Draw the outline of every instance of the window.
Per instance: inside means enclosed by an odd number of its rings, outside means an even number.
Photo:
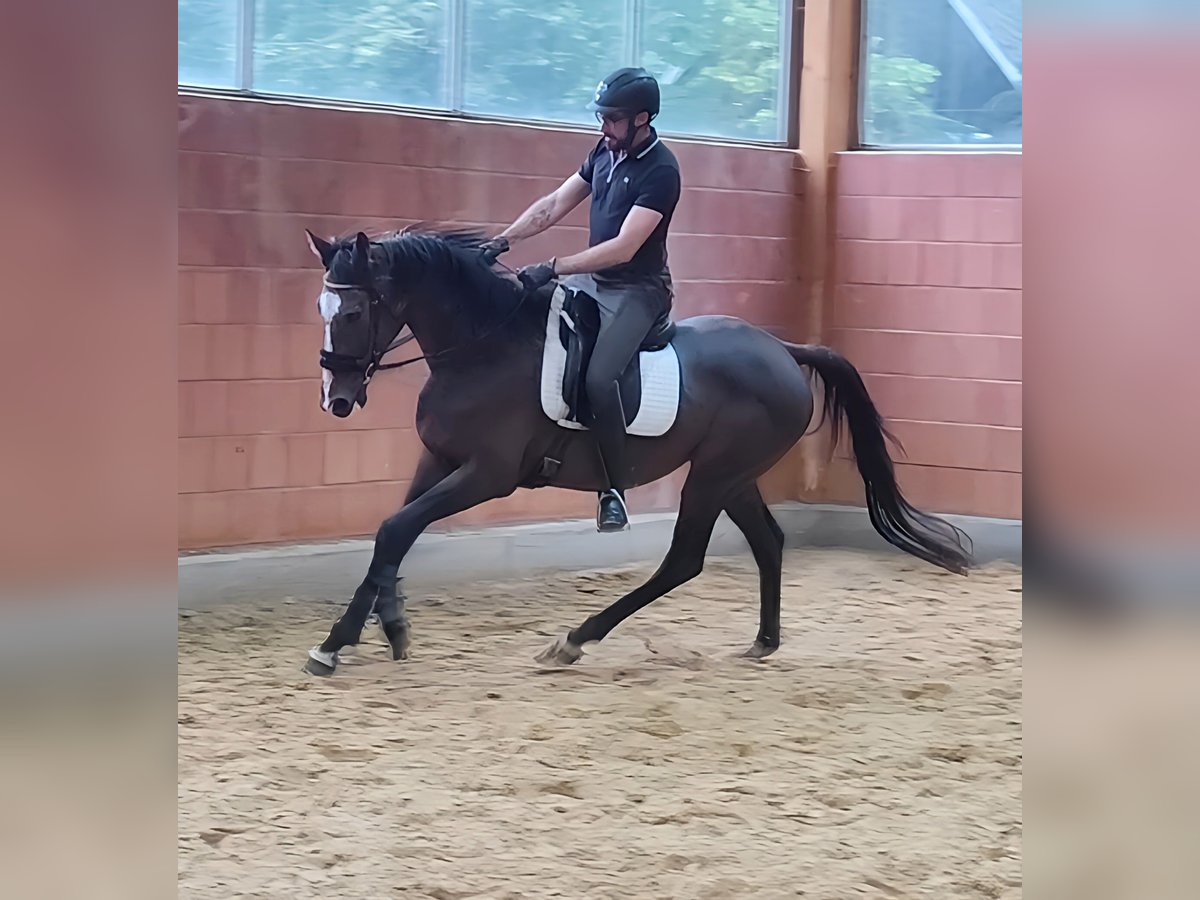
[[[180,0],[178,11],[178,63],[180,83],[206,87],[233,87],[237,85],[238,34],[239,26],[239,0]]]
[[[1020,145],[1022,141],[1022,0],[864,0],[864,51],[861,104],[863,145],[890,147],[909,146]]]
[[[777,0],[644,0],[640,32],[640,62],[660,79],[664,110],[659,124],[663,131],[767,141],[781,139],[787,128],[786,90],[783,86],[785,36],[791,26],[785,11],[791,3],[780,4]]]
[[[464,111],[504,117],[595,124],[595,118],[585,108],[599,79],[624,63],[625,0],[569,0],[551,3],[540,0],[466,0],[464,88],[461,107]]]
[[[265,95],[306,97],[566,124],[595,125],[586,107],[597,81],[621,65],[643,65],[660,79],[664,111],[656,124],[662,132],[779,143],[786,138],[788,117],[787,64],[792,0],[369,0],[342,0],[334,8],[314,0],[179,0],[179,84]]]
[[[447,54],[445,0],[339,0],[335,6],[309,0],[255,0],[251,88],[267,93],[418,107],[442,107],[447,103],[443,75]],[[181,0],[182,7],[195,0]]]

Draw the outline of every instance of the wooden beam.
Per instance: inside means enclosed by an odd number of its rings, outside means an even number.
[[[803,15],[804,29],[798,117],[799,152],[807,173],[800,231],[803,279],[807,301],[805,321],[800,331],[808,343],[827,342],[836,290],[836,155],[855,146],[858,139],[858,75],[861,43],[860,10],[862,0],[797,0],[794,14]],[[828,429],[823,427],[818,433],[806,437],[800,444],[800,497],[811,496],[821,489],[829,458]]]

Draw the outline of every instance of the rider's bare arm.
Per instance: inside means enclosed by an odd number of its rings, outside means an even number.
[[[662,219],[662,213],[642,206],[633,206],[627,215],[617,236],[573,255],[557,258],[555,272],[559,275],[579,274],[596,272],[630,261]]]
[[[558,223],[581,202],[590,195],[591,187],[578,173],[574,173],[553,192],[536,201],[511,225],[499,235],[507,239],[510,244],[536,235]]]

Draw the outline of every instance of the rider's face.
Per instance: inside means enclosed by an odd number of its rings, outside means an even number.
[[[601,132],[605,139],[607,148],[614,151],[621,149],[622,143],[638,126],[626,113],[597,113],[597,117],[601,127]],[[639,115],[638,120],[643,119],[644,115]]]

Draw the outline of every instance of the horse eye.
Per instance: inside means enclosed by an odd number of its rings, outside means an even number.
[[[361,318],[362,312],[361,310],[350,310],[343,314],[344,320],[349,323],[355,322]]]

